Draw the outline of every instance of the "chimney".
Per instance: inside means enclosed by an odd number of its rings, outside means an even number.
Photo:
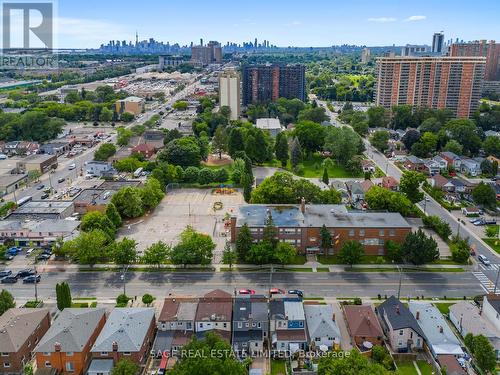
[[[444,329],[443,330],[443,326],[440,326],[439,328],[439,332],[442,333],[443,333]]]
[[[400,308],[399,305],[396,305],[396,312],[399,316],[400,312]]]
[[[300,205],[300,209],[303,214],[305,213],[305,199],[303,196],[301,199]]]
[[[332,315],[332,321],[334,321],[335,323],[336,319],[335,321],[336,317],[336,315],[334,312]]]
[[[112,358],[115,365],[119,360],[118,347],[118,343],[115,341],[113,341],[112,344]]]
[[[118,343],[115,341],[113,341],[112,344],[112,350],[113,352],[117,352],[118,350]]]
[[[416,320],[419,320],[420,316],[420,312],[418,310],[416,313]]]
[[[54,345],[54,348],[55,352],[61,352],[61,344],[58,342],[57,341]]]

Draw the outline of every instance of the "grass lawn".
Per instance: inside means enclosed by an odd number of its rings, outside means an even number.
[[[493,250],[500,254],[500,240],[499,240],[496,238],[483,238],[483,241],[487,243]]]
[[[434,303],[434,304],[442,314],[446,315],[449,313],[449,309],[451,305],[455,304],[456,302],[449,303],[445,303],[441,302],[442,303]]]
[[[318,267],[317,270],[317,272],[329,272],[329,268],[323,267]]]
[[[293,259],[289,264],[294,265],[303,265],[306,261],[306,256],[304,255],[296,254]]]
[[[275,272],[313,272],[312,268],[304,268],[294,267],[292,268],[281,268],[275,269]]]
[[[418,374],[414,366],[413,362],[407,361],[396,362],[398,369],[397,373],[403,375],[416,375]]]
[[[407,273],[422,272],[438,272],[436,273],[445,272],[464,272],[464,268],[460,268],[455,268],[404,268],[403,272]],[[345,270],[347,272],[399,272],[398,268],[392,268],[378,267],[370,268],[350,267],[346,267]]]
[[[382,256],[370,255],[365,255],[361,261],[360,264],[391,264],[391,262],[386,258]],[[318,262],[319,262],[323,264],[345,264],[340,261],[340,260],[338,255],[319,255],[317,256]],[[378,258],[382,259],[382,263],[378,263]]]
[[[271,360],[271,375],[286,375],[286,368],[285,361],[283,360]]]
[[[433,374],[433,370],[432,366],[425,361],[421,360],[419,360],[418,362],[417,360],[417,365],[419,368],[422,374],[423,375],[429,375]]]

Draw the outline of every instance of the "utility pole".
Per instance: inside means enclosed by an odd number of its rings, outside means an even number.
[[[497,285],[499,280],[500,272],[500,266],[497,272],[496,280],[495,282],[493,295],[494,293],[496,296]]]
[[[398,301],[400,298],[401,287],[402,281],[402,270],[400,266],[399,265],[397,266],[399,273],[400,277],[399,278],[398,295]]]
[[[123,294],[126,295],[126,273],[128,269],[128,266],[124,265],[123,266],[122,271],[122,275],[120,277],[121,281],[122,279],[123,289]]]

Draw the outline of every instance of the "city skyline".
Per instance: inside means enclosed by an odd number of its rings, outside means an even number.
[[[295,1],[266,3],[260,0],[256,0],[251,8],[221,0],[211,4],[195,2],[193,9],[187,9],[181,4],[163,3],[156,0],[150,0],[140,7],[131,7],[122,1],[119,8],[114,1],[102,2],[90,0],[83,9],[78,3],[62,0],[57,3],[58,48],[96,48],[110,40],[135,41],[135,34],[138,30],[140,40],[152,37],[159,41],[188,45],[192,42],[198,43],[199,39],[220,41],[223,45],[228,41],[238,42],[269,39],[276,46],[319,47],[346,44],[377,46],[416,44],[431,44],[433,33],[444,30],[445,40],[458,38],[465,41],[480,39],[500,39],[495,15],[500,11],[500,5],[494,1],[484,1],[480,9],[468,8],[466,2],[445,0],[437,4],[428,0],[399,7],[396,1],[390,0],[373,4],[364,0],[355,7],[341,3],[335,4],[321,0],[317,0],[306,4]]]

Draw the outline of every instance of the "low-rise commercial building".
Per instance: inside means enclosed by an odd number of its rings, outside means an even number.
[[[29,219],[33,220],[52,219],[64,219],[70,216],[74,213],[74,208],[71,201],[30,201],[16,208],[7,218],[9,220],[24,220]]]
[[[259,118],[256,122],[256,128],[269,132],[269,133],[272,137],[276,137],[278,133],[280,133],[283,129],[278,118]]]
[[[21,185],[25,184],[28,180],[28,174],[25,173],[21,174],[6,174],[0,176],[0,196],[8,194],[18,189]]]
[[[27,173],[30,171],[37,171],[41,173],[45,173],[52,169],[56,169],[58,165],[57,159],[57,155],[34,154],[28,156],[21,160],[17,162],[17,170],[23,173]]]
[[[80,221],[60,219],[50,219],[32,220],[20,219],[18,220],[8,219],[0,221],[0,239],[4,242],[11,239],[17,246],[43,246],[55,243],[58,238],[62,238],[65,242],[79,235],[78,229]]]
[[[339,250],[345,241],[356,240],[364,245],[366,253],[372,255],[385,255],[384,245],[386,241],[391,240],[401,244],[411,230],[411,226],[399,213],[377,212],[348,212],[345,206],[339,205],[307,205],[303,202],[299,205],[261,205],[257,204],[241,205],[231,220],[231,243],[236,241],[239,231],[244,224],[248,226],[254,241],[262,241],[264,229],[270,217],[277,230],[277,237],[279,241],[286,242],[296,246],[300,253],[322,253],[320,230],[324,224],[333,237],[333,248],[327,251],[332,254]]]
[[[128,112],[135,115],[139,115],[140,113],[144,112],[145,108],[145,100],[142,98],[134,96],[131,96],[124,99],[118,100],[115,104],[115,111],[120,115],[125,112]]]

